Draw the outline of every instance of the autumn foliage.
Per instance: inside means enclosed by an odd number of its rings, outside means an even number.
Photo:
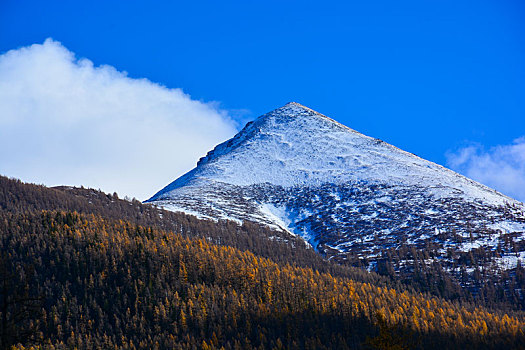
[[[173,231],[100,215],[61,210],[4,210],[0,211],[0,246],[2,254],[2,283],[12,288],[3,290],[0,301],[10,297],[9,290],[25,290],[29,299],[38,301],[38,308],[13,329],[11,343],[1,339],[4,348],[82,349],[104,348],[123,349],[350,349],[358,348],[387,349],[520,348],[525,342],[525,320],[520,312],[506,313],[448,301],[419,293],[392,288],[382,283],[375,284],[346,277],[341,270],[296,264],[278,258],[274,259],[226,245],[219,245],[202,231],[199,238]],[[6,323],[23,304],[0,310]],[[27,336],[16,339],[17,332]]]

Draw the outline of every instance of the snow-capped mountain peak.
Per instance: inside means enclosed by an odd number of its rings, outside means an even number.
[[[344,257],[353,254],[370,260],[386,248],[409,244],[419,246],[430,241],[437,244],[444,250],[452,246],[464,252],[482,246],[497,248],[501,242],[499,236],[514,232],[525,232],[525,220],[523,204],[441,166],[425,160],[382,141],[362,134],[298,103],[291,102],[248,123],[234,138],[218,145],[197,163],[197,167],[167,186],[152,197],[149,201],[167,209],[218,219],[251,220],[299,235],[322,253],[335,257]],[[520,258],[525,258],[525,252],[514,252],[514,259],[494,259],[496,265],[508,260],[510,268]],[[517,242],[524,238],[521,233],[515,238]],[[468,235],[468,244],[462,239]]]
[[[325,183],[338,184],[352,182],[386,183],[394,185],[412,185],[432,187],[436,195],[446,196],[452,192],[462,192],[465,196],[496,204],[503,204],[513,200],[477,183],[434,163],[427,161],[379,140],[364,135],[295,102],[291,102],[250,122],[233,138],[217,146],[198,162],[195,169],[170,185],[152,197],[151,201],[168,198],[170,192],[181,186],[186,186],[188,181],[206,181],[221,182],[238,186],[247,186],[265,183],[284,187],[299,186],[318,186]]]

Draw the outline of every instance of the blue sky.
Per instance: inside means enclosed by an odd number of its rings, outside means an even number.
[[[291,101],[297,101],[333,118],[365,134],[379,138],[427,159],[449,166],[516,197],[525,196],[513,190],[525,181],[524,168],[519,158],[525,132],[525,4],[521,1],[369,1],[364,2],[250,1],[91,1],[87,2],[2,0],[0,4],[0,53],[34,44],[41,44],[51,37],[77,56],[91,60],[95,66],[109,65],[133,78],[144,78],[169,88],[180,88],[194,100],[207,102],[217,101],[220,110],[241,123]],[[491,180],[483,177],[485,167],[501,168],[501,162],[511,163],[514,179],[497,180],[498,169]],[[499,185],[502,181],[513,182],[508,189]]]

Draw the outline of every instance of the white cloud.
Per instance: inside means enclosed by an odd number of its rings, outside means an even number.
[[[145,79],[132,79],[108,65],[95,66],[88,59],[78,59],[59,42],[48,39],[43,43],[10,51],[0,56],[0,174],[49,185],[82,185],[145,199],[165,185],[194,166],[197,159],[218,143],[232,136],[236,130],[235,124],[224,111],[219,110],[215,105],[193,100],[180,89],[170,89]]]
[[[447,154],[448,163],[451,168],[471,178],[525,203],[525,136],[515,140],[509,145],[501,145],[485,150],[480,144],[472,145],[461,149],[456,152]]]

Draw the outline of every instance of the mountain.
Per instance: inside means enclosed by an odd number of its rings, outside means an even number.
[[[327,258],[390,274],[412,271],[420,266],[428,267],[438,264],[439,268],[455,276],[464,286],[481,285],[495,275],[514,270],[525,257],[525,206],[520,202],[441,166],[399,149],[378,139],[366,136],[293,101],[250,122],[233,138],[217,146],[198,162],[196,167],[164,188],[147,201],[171,211],[180,211],[207,218],[257,222],[302,238]]]

